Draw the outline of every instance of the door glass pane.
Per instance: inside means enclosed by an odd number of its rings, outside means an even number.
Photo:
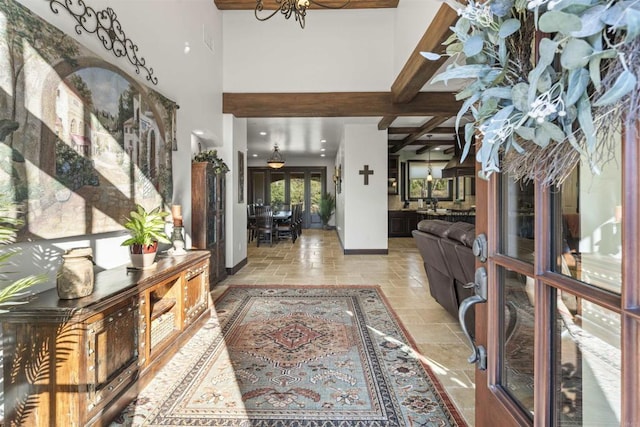
[[[504,173],[501,180],[501,223],[500,251],[506,255],[533,264],[533,258],[535,234],[534,225],[534,190],[533,183],[527,183],[517,182]]]
[[[622,281],[621,268],[622,251],[621,244],[622,226],[621,222],[622,178],[619,160],[621,156],[621,144],[618,138],[613,151],[618,161],[610,161],[603,166],[600,175],[594,175],[588,166],[582,163],[578,165],[556,194],[554,199],[555,213],[554,229],[555,243],[555,271],[601,288],[620,294]]]
[[[620,426],[621,396],[621,385],[620,318],[618,314],[561,290],[557,292],[555,328],[556,356],[555,378],[556,426]]]
[[[276,173],[272,172],[270,175],[271,179],[270,186],[270,204],[274,211],[279,211],[285,203],[285,180],[284,173]]]
[[[318,213],[318,204],[322,194],[323,189],[322,180],[322,174],[318,172],[312,172],[310,182],[310,199],[311,201],[310,218],[309,218],[311,226],[321,226],[322,222]]]
[[[304,172],[292,172],[290,175],[290,205],[299,204],[303,204],[303,209],[304,211],[305,189],[305,176]]]
[[[524,411],[533,415],[534,405],[534,322],[534,280],[527,276],[500,267],[498,271],[501,288],[503,289],[502,313],[502,327],[500,333],[500,339],[502,351],[502,385]]]

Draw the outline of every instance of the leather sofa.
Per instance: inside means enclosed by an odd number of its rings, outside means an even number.
[[[449,222],[441,220],[423,220],[418,223],[417,230],[413,230],[412,234],[422,257],[429,284],[430,293],[436,301],[457,319],[459,306],[462,301],[473,294],[473,290],[464,286],[473,282],[475,270],[475,258],[472,252],[472,245],[475,238],[475,225],[464,222]],[[468,329],[472,334],[474,330],[474,323],[473,308],[467,314],[465,321]]]

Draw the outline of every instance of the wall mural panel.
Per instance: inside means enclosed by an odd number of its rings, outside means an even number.
[[[175,138],[175,117],[177,105],[155,91],[140,84],[114,65],[101,59],[80,44],[14,1],[4,0],[0,3],[0,196],[18,204],[26,222],[18,237],[19,241],[56,238],[121,230],[124,219],[137,202],[148,208],[170,203],[172,196],[172,143]]]

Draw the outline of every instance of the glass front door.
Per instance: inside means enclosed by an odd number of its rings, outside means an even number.
[[[489,181],[477,180],[477,203],[476,234],[486,234],[489,258],[485,262],[477,261],[476,266],[486,268],[488,279],[488,303],[476,305],[476,342],[487,349],[487,370],[476,369],[476,425],[597,426],[639,425],[640,359],[638,355],[639,330],[640,268],[638,264],[640,233],[640,206],[638,192],[638,160],[640,156],[634,133],[624,145],[621,139],[615,142],[614,159],[606,164],[598,175],[594,175],[586,164],[580,164],[560,188],[544,187],[536,183],[522,184],[511,179],[505,174],[494,174]]]

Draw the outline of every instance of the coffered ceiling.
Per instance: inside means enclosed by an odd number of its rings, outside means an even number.
[[[423,51],[439,52],[443,50],[443,42],[450,34],[449,28],[457,18],[456,12],[443,3],[388,92],[283,93],[223,93],[223,112],[248,118],[248,144],[249,156],[255,154],[262,157],[272,150],[274,143],[286,144],[289,155],[318,155],[335,156],[342,127],[345,123],[376,123],[379,129],[388,131],[389,154],[410,150],[419,154],[434,148],[452,150],[456,140],[453,124],[461,103],[456,101],[451,87],[436,87],[438,91],[424,92],[423,88],[444,64],[444,60],[438,61],[428,61],[419,53]],[[366,8],[397,7],[398,0],[351,0],[349,8]],[[214,0],[219,9],[255,9],[255,0]]]

